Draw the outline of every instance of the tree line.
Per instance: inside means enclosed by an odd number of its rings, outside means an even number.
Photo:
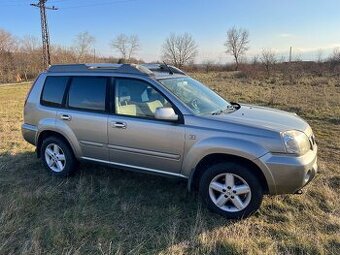
[[[40,72],[44,69],[42,62],[42,49],[40,40],[32,36],[26,36],[22,38],[17,38],[5,30],[0,28],[0,83],[27,80],[31,80]],[[138,53],[141,49],[141,43],[139,37],[133,34],[132,35],[120,34],[113,38],[109,45],[119,56],[117,58],[100,56],[94,51],[95,37],[87,32],[83,32],[76,35],[72,45],[68,47],[57,45],[51,45],[50,51],[51,55],[52,63],[74,63],[97,62],[126,63],[140,63],[144,61],[137,58]],[[180,68],[187,66],[193,66],[194,61],[198,54],[198,45],[191,34],[187,33],[179,34],[171,33],[164,41],[161,48],[161,60]],[[245,28],[239,28],[234,26],[227,30],[225,44],[224,42],[225,52],[234,59],[233,70],[239,70],[241,64],[245,64],[244,60],[249,49],[250,42],[249,33]],[[262,49],[261,53],[253,58],[252,65],[261,65],[269,76],[274,69],[276,64],[284,61],[279,59],[277,55],[273,49]],[[337,70],[340,65],[340,50],[336,48],[327,61],[332,70]],[[207,70],[214,66],[213,61],[205,61],[203,64]],[[322,62],[321,51],[318,54],[317,62]]]

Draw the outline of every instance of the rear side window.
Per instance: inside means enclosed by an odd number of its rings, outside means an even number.
[[[68,97],[68,104],[69,108],[97,111],[105,111],[106,99],[107,77],[73,77],[70,87]]]
[[[41,102],[43,105],[54,106],[61,106],[63,102],[63,98],[67,84],[68,80],[68,77],[60,77],[62,76],[54,77],[51,76],[46,78],[41,98]]]

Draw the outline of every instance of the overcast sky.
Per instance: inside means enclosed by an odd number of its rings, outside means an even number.
[[[289,46],[293,47],[293,56],[308,60],[316,59],[317,51],[322,48],[323,57],[327,57],[335,47],[340,47],[340,0],[270,0],[241,0],[235,1],[217,0],[76,0],[48,0],[47,5],[60,7],[58,11],[48,11],[48,18],[50,34],[52,43],[68,46],[72,46],[76,33],[87,31],[96,38],[95,48],[98,53],[105,56],[120,56],[110,48],[109,43],[115,35],[121,33],[138,35],[141,42],[141,49],[138,53],[138,57],[148,61],[160,59],[161,46],[165,38],[171,33],[181,33],[188,32],[194,37],[199,47],[199,53],[196,62],[208,60],[223,63],[231,60],[225,53],[224,44],[228,28],[235,26],[246,28],[250,34],[250,49],[248,53],[249,60],[264,48],[271,48],[284,57],[288,56]],[[39,10],[29,5],[39,0],[0,0],[0,27],[19,37],[29,34],[41,38]]]

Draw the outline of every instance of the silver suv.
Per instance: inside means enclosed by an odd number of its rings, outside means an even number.
[[[77,64],[73,65],[54,65],[39,75],[27,96],[24,108],[23,136],[26,141],[36,146],[37,152],[47,170],[56,176],[66,176],[75,171],[78,161],[90,161],[110,165],[114,167],[187,179],[188,190],[198,190],[208,208],[228,218],[241,218],[250,215],[259,208],[264,194],[300,193],[300,189],[313,179],[317,171],[317,147],[312,130],[306,122],[295,114],[268,108],[228,102],[211,90],[175,67],[164,64],[135,65],[131,64]]]

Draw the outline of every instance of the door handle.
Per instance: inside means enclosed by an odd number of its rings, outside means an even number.
[[[128,125],[124,122],[112,122],[112,127],[125,129],[127,126]]]
[[[71,116],[67,114],[61,114],[60,118],[63,120],[67,120],[67,121],[71,120]]]

